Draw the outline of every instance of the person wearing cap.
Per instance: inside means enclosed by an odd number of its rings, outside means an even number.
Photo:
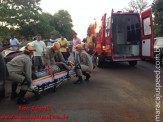
[[[60,51],[60,44],[58,42],[54,42],[52,46],[51,47],[47,47],[43,52],[41,57],[44,65],[47,66],[52,66],[58,64],[63,65],[67,70],[71,70],[71,67],[67,65],[64,63],[62,62],[65,62],[64,58],[61,52]],[[56,57],[58,58],[60,59],[56,59]]]
[[[19,41],[13,36],[15,35],[11,35],[10,44],[12,50],[17,50],[19,48],[17,46],[19,45]]]
[[[77,33],[75,31],[73,34],[73,49],[72,50],[74,58],[75,58],[76,46],[77,44],[81,44],[81,40],[77,37]]]
[[[30,46],[26,46],[24,50],[24,54],[17,56],[11,60],[11,61],[7,63],[7,68],[9,73],[9,77],[7,79],[14,82],[12,84],[12,89],[11,98],[15,98],[19,96],[18,100],[17,101],[18,104],[24,104],[28,103],[26,99],[24,99],[24,97],[27,91],[30,86],[32,80],[31,75],[32,77],[32,70],[31,72],[32,68],[31,57],[33,54],[34,48]],[[21,86],[21,89],[19,95],[16,93],[17,87],[17,86],[20,82]]]
[[[63,34],[61,34],[61,38],[62,39],[58,40],[58,44],[59,43],[61,48],[60,49],[61,52],[63,56],[66,61],[68,60],[68,56],[67,49],[66,49],[68,46],[68,42],[66,38],[65,39]]]
[[[35,41],[34,41],[28,44],[31,46],[36,50],[34,53],[34,62],[35,72],[38,72],[38,68],[39,66],[42,70],[43,68],[44,67],[41,59],[41,55],[43,51],[46,47],[45,43],[43,42],[45,41],[41,41],[41,35],[38,34]]]
[[[82,44],[78,44],[76,47],[76,51],[79,52],[75,54],[75,58],[76,62],[75,60],[76,68],[76,73],[79,79],[73,84],[78,84],[82,83],[83,79],[82,78],[82,73],[85,77],[86,76],[85,82],[86,80],[87,82],[90,78],[91,77],[90,75],[91,71],[92,73],[93,67],[92,61],[89,55],[83,48]]]

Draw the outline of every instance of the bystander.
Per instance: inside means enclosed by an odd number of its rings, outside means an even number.
[[[73,34],[73,49],[72,50],[74,58],[75,58],[76,46],[76,45],[81,44],[81,40],[77,37],[77,33],[75,31]]]
[[[13,36],[15,35],[11,35],[10,44],[11,48],[9,49],[16,50],[18,49],[19,41]]]
[[[41,56],[42,53],[46,47],[45,43],[42,41],[41,40],[41,35],[38,34],[35,41],[31,42],[29,45],[33,47],[35,49],[34,54],[34,62],[35,72],[39,71],[38,70],[38,68],[39,66],[42,70],[43,68],[43,66]]]
[[[61,38],[62,39],[58,40],[58,44],[59,42],[61,49],[60,47],[60,52],[61,52],[63,56],[66,61],[68,60],[68,56],[67,49],[66,49],[68,46],[68,42],[66,38],[65,39],[63,34],[61,34]]]

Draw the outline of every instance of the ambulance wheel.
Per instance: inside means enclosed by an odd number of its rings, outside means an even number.
[[[96,58],[96,64],[98,67],[102,67],[103,65],[102,56],[98,55]]]
[[[37,91],[35,91],[35,99],[38,100],[40,99],[40,93]]]
[[[133,67],[135,67],[137,63],[137,61],[129,61],[129,65]]]
[[[56,86],[53,87],[54,92],[56,92]]]

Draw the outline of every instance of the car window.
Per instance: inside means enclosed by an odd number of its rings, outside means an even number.
[[[157,45],[162,46],[163,46],[163,39],[158,39],[157,44]]]

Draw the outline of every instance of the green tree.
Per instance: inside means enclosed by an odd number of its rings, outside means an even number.
[[[149,3],[148,0],[132,0],[128,3],[128,7],[123,9],[127,11],[132,11],[137,12],[141,14],[145,9],[149,7]]]
[[[154,0],[152,4],[152,11],[154,15],[154,33],[155,37],[159,36],[163,36],[163,0]]]
[[[5,27],[10,29],[13,28],[16,30],[20,30],[25,27],[27,29],[29,27],[28,31],[30,28],[31,30],[31,25],[35,24],[39,22],[39,11],[41,11],[41,7],[40,9],[39,4],[40,0],[0,0],[0,30]],[[28,34],[24,33],[22,34],[25,36]]]
[[[46,39],[50,38],[50,34],[55,34],[55,36],[57,36],[61,34],[56,30],[54,26],[51,26],[52,20],[53,20],[53,16],[51,14],[47,13],[43,13],[41,14],[40,14],[39,18],[39,22],[40,23],[36,24],[35,31],[35,33],[37,33],[41,34],[43,38],[48,38]]]
[[[41,7],[40,9],[39,4],[40,0],[0,0],[0,21],[2,24],[2,26],[13,26],[22,27],[22,25],[27,24],[34,23],[35,21],[35,24],[38,20],[39,11],[41,11]]]
[[[52,26],[54,26],[58,32],[59,31],[61,33],[63,33],[68,40],[72,40],[72,38],[73,28],[72,30],[73,26],[71,16],[67,10],[59,10],[58,12],[54,14],[53,19]]]

